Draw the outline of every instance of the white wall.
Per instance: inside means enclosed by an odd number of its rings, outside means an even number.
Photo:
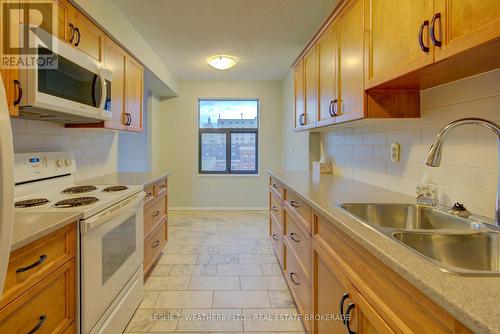
[[[205,208],[209,209],[222,208],[236,209],[241,208],[267,208],[267,190],[268,179],[266,170],[280,168],[281,146],[282,113],[281,82],[220,82],[198,81],[196,82],[180,82],[178,86],[179,97],[161,101],[160,113],[153,114],[153,129],[153,152],[159,156],[153,159],[153,169],[167,168],[172,174],[169,180],[169,207],[174,208]],[[197,104],[198,98],[260,98],[260,117],[259,146],[260,176],[198,176],[198,145]]]
[[[441,167],[435,168],[427,167],[423,162],[428,150],[440,128],[450,121],[465,117],[481,117],[500,123],[500,70],[498,70],[427,90],[421,92],[421,118],[414,120],[382,121],[364,127],[352,122],[353,127],[344,129],[336,129],[324,134],[323,138],[328,157],[334,162],[335,173],[413,196],[417,183],[426,171],[433,182],[439,186],[441,202],[447,205],[462,201],[471,212],[493,217],[499,170],[497,141],[495,135],[482,127],[467,126],[453,130],[445,141]],[[392,163],[390,159],[390,145],[393,141],[401,144],[401,163]]]
[[[71,151],[75,153],[77,167],[78,171],[75,177],[80,180],[116,172],[117,171],[118,149],[117,133],[113,130],[99,129],[66,129],[62,124],[47,122],[11,118],[13,134],[14,149],[16,153],[42,151]]]

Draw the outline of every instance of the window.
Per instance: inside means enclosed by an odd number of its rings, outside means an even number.
[[[199,174],[258,174],[258,152],[259,100],[222,100],[200,99],[198,104],[199,114]]]

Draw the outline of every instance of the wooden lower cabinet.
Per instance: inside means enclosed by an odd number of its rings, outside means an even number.
[[[299,312],[303,315],[314,315],[303,319],[304,326],[308,333],[322,334],[351,333],[383,334],[390,333],[462,333],[472,333],[456,319],[428,298],[425,295],[336,227],[338,223],[324,217],[312,209],[315,203],[309,203],[283,184],[276,184],[278,188],[282,187],[286,198],[291,198],[311,208],[312,232],[307,231],[304,225],[296,219],[301,216],[288,204],[284,204],[284,232],[280,227],[270,210],[270,234],[276,254],[280,263],[284,261],[283,272]],[[271,182],[278,183],[273,178]]]
[[[75,258],[76,244],[76,225],[72,224],[57,231],[46,237],[32,243],[14,252],[9,263],[7,284],[6,289],[7,293],[2,297],[0,311],[0,333],[19,334],[34,333],[49,334],[66,334],[75,333],[76,305],[76,262]],[[34,264],[40,263],[36,266],[25,266],[27,261],[31,261],[30,257],[36,257]],[[38,256],[41,251],[46,256],[42,262]],[[10,270],[14,268],[21,269],[25,267],[26,271]]]
[[[145,281],[151,272],[162,253],[161,251],[166,244],[168,240],[168,181],[166,177],[154,183],[144,187],[146,194],[144,205],[144,256],[143,269]]]

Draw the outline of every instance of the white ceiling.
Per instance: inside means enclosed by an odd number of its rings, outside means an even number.
[[[320,25],[336,4],[337,0],[139,0],[113,0],[152,47],[174,73],[179,80],[281,80],[288,72],[292,63]],[[239,64],[229,71],[218,71],[208,66],[205,59],[216,54],[227,54],[235,56],[239,59]]]

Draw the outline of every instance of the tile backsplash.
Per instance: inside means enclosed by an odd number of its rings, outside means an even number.
[[[61,124],[50,122],[27,120],[11,118],[12,125],[14,148],[15,152],[52,151],[70,151],[74,152],[78,171],[75,176],[77,180],[81,180],[107,174],[112,173],[117,171],[118,152],[118,137],[116,132],[112,130],[100,129],[67,129]]]
[[[500,123],[500,69],[445,85],[421,91],[421,118],[409,120],[378,120],[338,129],[322,134],[327,158],[334,163],[335,173],[409,195],[415,195],[416,186],[426,172],[431,182],[438,186],[441,203],[446,205],[461,202],[474,213],[493,217],[499,172],[497,138],[491,131],[481,127],[470,125],[451,130],[444,143],[442,166],[435,168],[427,167],[423,161],[438,131],[448,122],[465,117],[480,117]],[[392,163],[390,156],[390,147],[393,142],[401,144],[401,162]]]

